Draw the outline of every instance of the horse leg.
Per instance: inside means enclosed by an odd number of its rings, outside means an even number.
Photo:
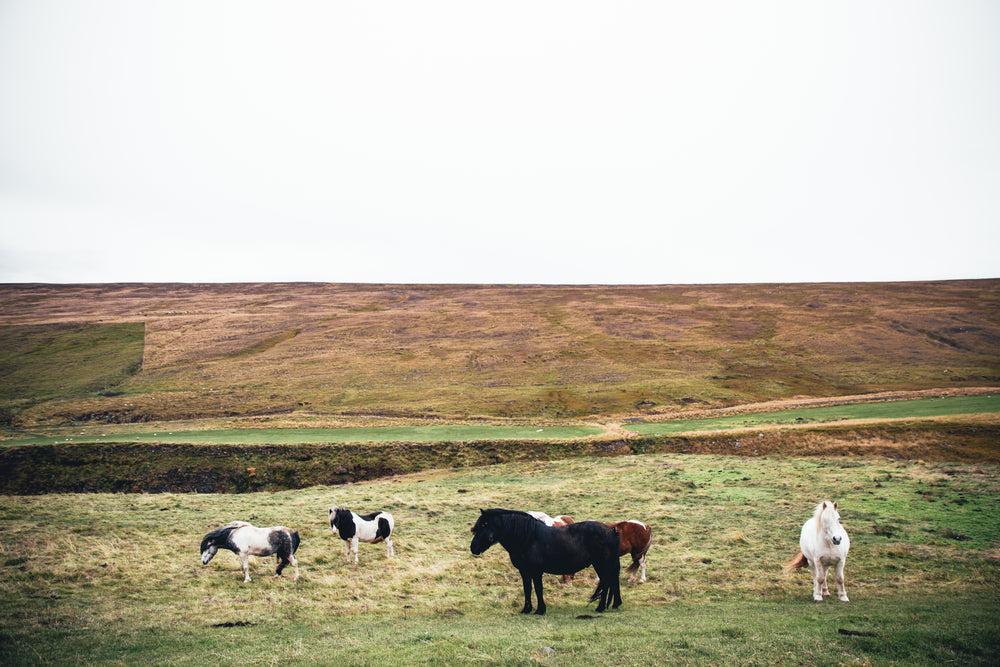
[[[350,563],[351,553],[351,547],[352,541],[349,539],[344,541],[346,549],[346,554],[347,562]]]
[[[386,537],[385,541],[387,548],[387,557],[394,557],[394,550],[393,545],[391,539],[387,538]]]
[[[544,615],[546,612],[546,605],[543,598],[542,573],[538,572],[533,576],[534,585],[537,597],[538,605],[535,614],[538,615]]]
[[[838,562],[835,569],[835,577],[838,588],[838,596],[840,601],[849,602],[849,599],[846,593],[846,589],[844,573],[845,559],[841,558]]]
[[[238,555],[240,559],[243,571],[245,576],[244,583],[250,582],[251,578],[249,574],[248,561],[248,553],[241,551]]]
[[[647,554],[643,553],[640,558],[640,574],[639,583],[644,583],[647,581],[646,574],[646,555]]]
[[[814,567],[814,592],[813,590],[814,601],[822,602],[825,595],[829,595],[826,582],[827,574],[827,567],[818,560]]]
[[[628,579],[628,583],[635,583],[637,580],[637,576],[641,567],[642,573],[641,579],[639,579],[640,583],[645,582],[645,573],[644,556],[638,556],[634,554],[632,556],[632,562],[625,571],[631,574]]]
[[[531,593],[532,581],[530,575],[525,571],[521,571],[524,599],[525,599],[524,606],[521,611],[522,614],[527,614],[531,612],[533,608],[531,602]]]
[[[350,547],[353,551],[354,555],[354,561],[356,565],[358,562],[358,549],[359,541],[356,535],[355,537],[352,538]]]

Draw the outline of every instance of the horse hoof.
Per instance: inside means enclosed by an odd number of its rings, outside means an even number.
[[[848,597],[846,595],[839,598],[841,602],[848,602],[850,601]]]

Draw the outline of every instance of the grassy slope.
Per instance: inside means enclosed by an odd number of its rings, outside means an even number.
[[[10,340],[31,340],[38,325],[110,323],[145,324],[145,345],[141,372],[121,380],[110,395],[49,392],[29,388],[1,405],[20,426],[82,420],[97,416],[106,421],[150,421],[282,413],[399,416],[567,418],[588,415],[662,414],[689,406],[715,406],[799,396],[834,396],[881,391],[997,385],[1000,373],[1000,280],[925,283],[610,287],[327,285],[323,284],[0,286],[0,320]],[[30,376],[36,364],[58,365],[64,357],[53,352],[47,356],[16,357],[6,372]]]
[[[1000,530],[994,516],[1000,485],[997,466],[856,459],[765,459],[659,454],[512,464],[457,471],[435,471],[343,487],[228,496],[193,494],[0,497],[0,660],[5,664],[129,664],[204,664],[206,655],[219,664],[623,664],[995,664],[1000,658],[1000,639],[995,620],[1000,610]],[[601,520],[644,519],[655,529],[646,585],[623,585],[624,607],[598,617],[586,600],[594,584],[592,572],[565,586],[546,576],[548,616],[520,617],[520,582],[500,546],[475,559],[468,553],[469,529],[481,506],[533,509]],[[812,603],[807,573],[781,574],[780,565],[795,553],[800,525],[820,497],[837,498],[853,543],[847,569],[850,603]],[[252,583],[243,585],[236,556],[222,552],[206,567],[198,559],[198,541],[208,530],[238,517],[260,525],[289,524],[302,533],[300,580],[270,578],[274,559],[254,559]],[[335,503],[362,510],[387,509],[396,515],[396,559],[387,562],[381,546],[362,545],[360,566],[344,564],[342,544],[329,534],[325,509]]]

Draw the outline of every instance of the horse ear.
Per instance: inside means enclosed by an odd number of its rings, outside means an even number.
[[[835,501],[833,504],[833,508],[836,510],[838,510],[838,501]]]
[[[485,514],[485,510],[481,509],[480,508],[481,515]]]
[[[823,501],[822,504],[821,510],[825,510],[827,506],[827,505],[826,501]]]

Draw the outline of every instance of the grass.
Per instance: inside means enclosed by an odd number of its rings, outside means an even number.
[[[140,323],[80,323],[0,326],[0,399],[13,402],[32,401],[110,391],[127,378],[141,371],[144,345],[144,325]]]
[[[994,619],[1000,611],[1000,530],[994,516],[1000,488],[997,466],[849,458],[745,458],[657,454],[614,458],[583,458],[422,473],[345,486],[235,495],[193,494],[106,494],[0,498],[0,658],[4,664],[204,664],[207,655],[220,664],[624,664],[995,664],[1000,657],[1000,636]],[[592,571],[566,586],[546,576],[548,614],[542,618],[520,616],[520,580],[500,546],[475,559],[468,553],[469,529],[481,507],[505,506],[609,521],[638,517],[654,526],[647,585],[623,585],[624,607],[598,616],[586,599],[594,584]],[[796,552],[798,530],[820,498],[837,499],[853,544],[847,570],[850,603],[812,603],[807,573],[782,574],[779,566]],[[254,559],[251,584],[243,584],[236,557],[223,551],[206,567],[198,560],[198,541],[212,528],[239,517],[260,525],[289,524],[302,534],[300,581],[270,577],[274,559]],[[396,515],[396,559],[386,560],[383,548],[363,544],[359,566],[344,563],[342,543],[330,536],[325,509],[334,503],[365,511],[385,509]]]
[[[370,427],[320,428],[293,428],[273,429],[257,428],[169,431],[170,425],[166,424],[156,432],[118,431],[105,434],[80,434],[70,429],[60,429],[63,434],[12,439],[3,443],[9,445],[18,445],[101,442],[154,443],[245,444],[353,443],[362,442],[457,442],[512,439],[521,440],[566,439],[578,439],[600,434],[603,430],[597,427],[567,425],[563,426],[502,426],[483,424],[473,425]]]
[[[136,430],[135,426],[122,426],[112,429],[88,427],[49,427],[34,435],[11,434],[1,443],[8,446],[102,443],[276,444],[387,442],[464,442],[510,440],[582,439],[602,435],[621,438],[621,433],[610,430],[607,426],[574,424],[570,423],[505,425],[483,423],[424,426],[381,426],[322,428],[283,427],[279,428],[227,428],[221,423],[210,429],[198,428],[199,423],[160,423],[156,431]],[[628,423],[623,426],[626,432],[644,435],[663,435],[691,432],[717,431],[780,425],[820,424],[848,420],[878,420],[923,419],[964,415],[980,415],[1000,413],[1000,394],[993,394],[857,403],[820,407],[791,409],[704,419],[684,419],[640,424]]]
[[[895,401],[875,402],[795,409],[694,420],[680,420],[640,424],[628,424],[623,427],[631,432],[647,435],[689,432],[727,430],[777,425],[797,425],[811,423],[826,423],[844,420],[871,420],[916,419],[971,414],[984,414],[1000,412],[1000,394],[993,395],[958,396]]]

